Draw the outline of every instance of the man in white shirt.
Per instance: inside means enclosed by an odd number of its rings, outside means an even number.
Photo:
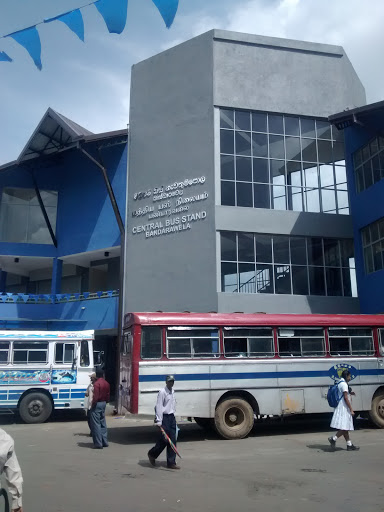
[[[11,506],[12,512],[23,512],[22,503],[22,486],[23,480],[21,471],[14,449],[14,442],[11,436],[8,435],[4,430],[0,429],[0,474],[4,474],[9,493],[11,496]]]
[[[173,388],[175,379],[173,375],[168,375],[166,378],[166,386],[159,391],[155,411],[156,413],[155,424],[163,428],[176,447],[176,421],[175,417],[176,405]],[[156,464],[156,460],[166,446],[167,448],[167,467],[170,469],[181,469],[176,463],[176,454],[161,433],[161,436],[155,446],[148,452],[148,457],[150,462],[154,467]]]

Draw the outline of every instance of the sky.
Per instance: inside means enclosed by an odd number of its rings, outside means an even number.
[[[0,165],[16,159],[49,106],[95,133],[125,128],[129,122],[130,71],[133,64],[213,28],[338,45],[343,46],[366,89],[368,103],[384,100],[384,69],[382,51],[384,47],[384,0],[181,0],[178,13],[171,29],[166,28],[152,0],[129,0],[127,26],[121,35],[109,34],[102,18],[93,5],[82,10],[85,26],[85,44],[63,24],[59,21],[41,26],[39,30],[42,46],[43,71],[38,71],[26,51],[10,38],[0,38],[0,51],[6,51],[15,61],[11,63],[0,62]],[[87,0],[0,0],[0,36],[12,32],[86,4]]]

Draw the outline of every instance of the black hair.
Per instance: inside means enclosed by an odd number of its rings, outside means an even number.
[[[104,377],[104,373],[102,369],[103,368],[98,367],[96,370],[96,378],[102,378]]]
[[[344,370],[341,375],[343,379],[347,380],[345,379],[350,376],[351,376],[351,374],[349,370]]]

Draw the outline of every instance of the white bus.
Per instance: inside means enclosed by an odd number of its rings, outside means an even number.
[[[194,417],[200,426],[213,425],[222,437],[232,439],[245,437],[253,427],[254,419],[266,415],[286,416],[293,414],[332,412],[326,399],[329,386],[339,379],[343,369],[349,369],[352,375],[351,385],[356,394],[353,398],[353,406],[356,412],[367,412],[377,426],[384,428],[384,315],[304,315],[160,313],[126,314],[121,359],[121,393],[123,406],[133,413],[152,414],[158,390],[163,386],[166,374],[174,374],[178,416]]]
[[[84,407],[85,392],[89,382],[89,374],[94,371],[93,348],[94,331],[8,331],[0,331],[0,410],[18,410],[22,420],[28,423],[41,423],[48,419],[54,409],[76,409]]]

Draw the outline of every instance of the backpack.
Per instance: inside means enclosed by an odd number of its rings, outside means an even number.
[[[327,397],[328,403],[330,407],[335,408],[337,407],[342,397],[342,395],[339,390],[338,385],[338,384],[340,384],[335,382],[334,384],[330,386],[328,390]]]

